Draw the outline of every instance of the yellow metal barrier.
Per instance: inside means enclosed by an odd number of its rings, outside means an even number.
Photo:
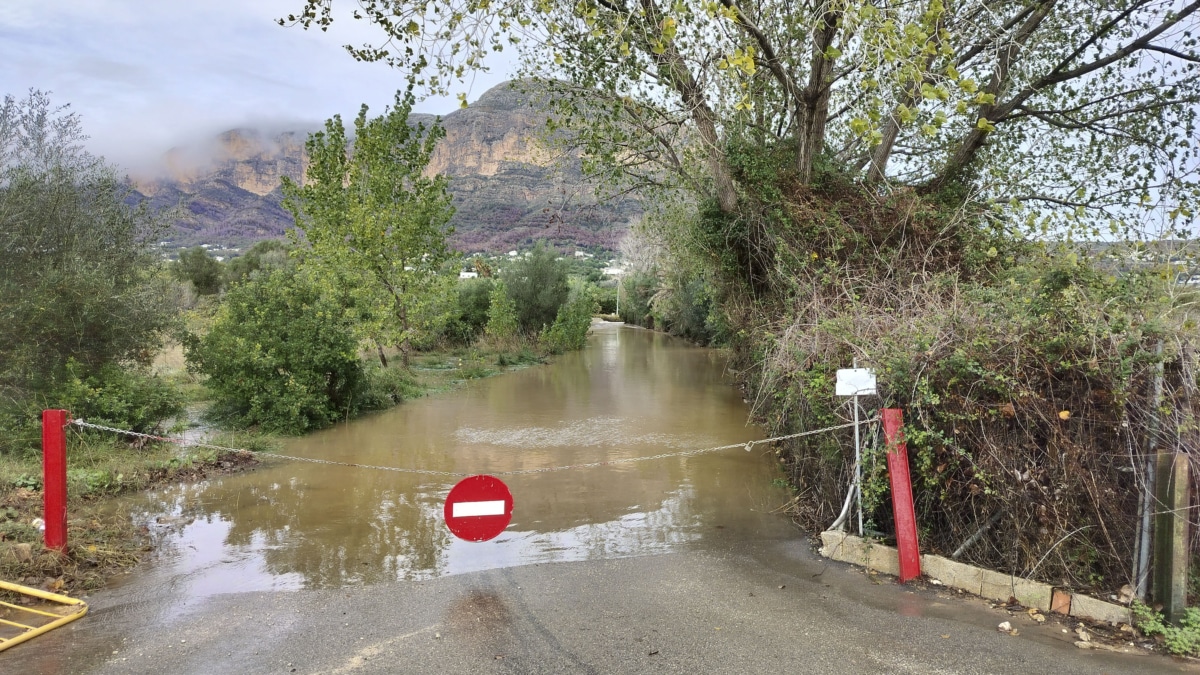
[[[36,625],[31,625],[21,622],[0,618],[0,629],[8,633],[15,629],[20,630],[14,637],[6,638],[0,635],[0,651],[33,638],[82,617],[87,611],[87,605],[81,600],[12,583],[0,581],[0,589],[38,598],[62,605],[61,612],[24,607],[0,601],[0,608],[4,608],[2,616],[17,618],[15,612],[33,615],[28,621],[40,622]],[[46,617],[53,620],[44,623]]]

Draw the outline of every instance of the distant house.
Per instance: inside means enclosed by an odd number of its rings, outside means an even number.
[[[515,250],[511,250],[506,254],[510,257],[516,257],[519,253]]]
[[[622,268],[612,267],[607,267],[603,269],[603,274],[610,276],[619,276],[623,275],[626,271]]]
[[[472,271],[461,271],[459,275],[459,279],[469,279],[478,278],[479,275],[478,272]]]

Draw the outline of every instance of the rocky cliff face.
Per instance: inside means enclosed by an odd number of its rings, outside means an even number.
[[[594,187],[581,176],[578,160],[555,158],[536,138],[545,125],[546,114],[536,104],[537,97],[505,84],[488,91],[469,107],[449,114],[441,121],[447,132],[432,156],[428,172],[450,175],[455,207],[453,244],[462,251],[505,251],[545,239],[557,245],[614,248],[631,221],[641,215],[638,203],[627,199],[599,202],[593,197]],[[201,243],[235,247],[263,238],[281,237],[292,224],[290,215],[281,206],[280,178],[301,179],[307,164],[303,146],[308,131],[291,131],[275,134],[249,129],[227,131],[207,146],[174,149],[167,155],[165,175],[134,181],[139,192],[156,208],[175,207],[173,243],[184,247]],[[412,115],[412,122],[433,122],[432,115]]]

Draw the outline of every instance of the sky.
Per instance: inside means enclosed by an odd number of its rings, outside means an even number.
[[[356,62],[340,45],[376,41],[382,33],[366,23],[347,18],[335,22],[328,32],[280,27],[273,20],[301,10],[304,0],[0,0],[0,95],[24,96],[31,88],[51,92],[51,100],[79,114],[92,151],[129,171],[150,170],[171,147],[202,142],[232,128],[312,129],[337,112],[351,119],[364,102],[380,113],[403,85],[403,74],[384,65]],[[455,90],[467,92],[470,101],[507,77],[507,67],[500,63],[493,72]],[[445,115],[458,107],[454,97],[422,101],[414,110]]]

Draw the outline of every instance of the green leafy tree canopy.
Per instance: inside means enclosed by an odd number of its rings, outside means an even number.
[[[518,259],[502,270],[501,277],[516,308],[520,328],[527,333],[535,333],[554,322],[560,308],[568,299],[570,291],[566,264],[558,259],[557,252],[540,241],[527,256]]]
[[[46,94],[34,90],[23,100],[7,95],[0,106],[0,250],[5,258],[0,268],[0,397],[10,401],[50,390],[68,379],[68,364],[73,362],[71,377],[87,378],[110,364],[148,363],[175,317],[159,254],[153,244],[164,223],[148,211],[125,203],[131,189],[104,160],[81,149],[85,137],[77,116],[63,107],[54,107]]]
[[[305,260],[324,272],[327,278],[341,281],[351,277],[365,285],[360,289],[370,297],[355,302],[359,308],[373,308],[375,340],[399,343],[407,366],[412,342],[429,322],[438,322],[428,306],[438,305],[446,286],[443,267],[453,254],[445,243],[453,210],[445,176],[429,176],[424,173],[436,143],[445,133],[439,124],[410,126],[408,119],[414,99],[411,93],[397,93],[394,106],[379,117],[369,118],[365,104],[355,120],[352,145],[339,115],[327,120],[324,130],[310,135],[306,147],[310,163],[304,185],[283,178],[285,201],[303,235],[298,243],[308,249]]]
[[[723,212],[733,213],[739,201],[738,181],[726,154],[732,141],[787,150],[795,180],[807,185],[830,160],[869,182],[909,185],[988,201],[1028,233],[1063,232],[1085,235],[1175,234],[1188,229],[1200,197],[1197,113],[1200,96],[1200,63],[1195,26],[1200,0],[1029,0],[761,2],[733,0],[500,0],[468,3],[358,0],[354,18],[372,23],[381,33],[373,44],[346,47],[356,59],[389,62],[431,92],[445,93],[473,71],[483,69],[488,52],[521,48],[528,73],[557,88],[552,97],[567,124],[574,124],[594,166],[650,184],[681,186],[715,198]],[[279,22],[326,29],[346,1],[304,0],[300,11]]]

